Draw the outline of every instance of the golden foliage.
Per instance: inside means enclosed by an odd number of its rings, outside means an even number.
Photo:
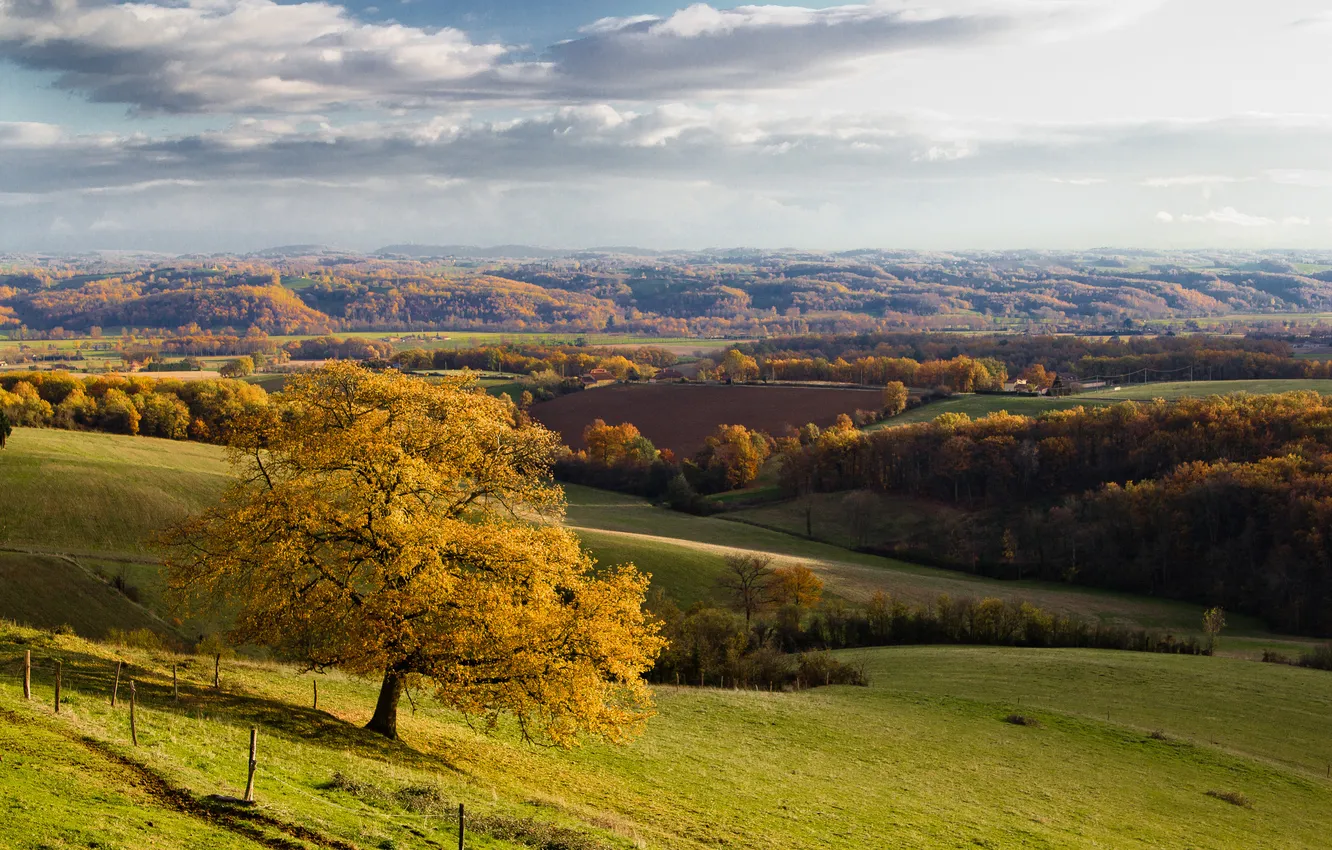
[[[558,438],[538,425],[518,419],[510,402],[477,392],[464,378],[434,384],[338,362],[290,381],[277,406],[238,419],[230,433],[231,457],[241,476],[220,505],[174,530],[169,538],[169,586],[176,599],[192,610],[236,610],[233,642],[262,644],[317,667],[336,665],[359,674],[383,675],[390,711],[404,682],[431,688],[443,703],[493,726],[505,712],[516,717],[524,733],[569,746],[585,733],[622,741],[652,714],[650,695],[641,679],[664,643],[641,609],[648,578],[629,565],[599,571],[568,529],[531,520],[562,514],[562,491],[546,482]]]

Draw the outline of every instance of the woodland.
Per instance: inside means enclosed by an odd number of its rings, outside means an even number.
[[[1187,329],[1200,318],[1234,318],[1236,325],[1269,325],[1258,315],[1332,309],[1332,273],[1292,258],[1239,255],[1184,255],[1145,258],[1035,254],[949,254],[865,251],[823,255],[731,253],[667,255],[577,254],[539,261],[431,259],[396,256],[223,257],[125,262],[120,268],[96,258],[64,260],[35,258],[0,269],[0,329],[12,332],[89,331],[94,328],[260,330],[270,334],[315,334],[352,330],[474,329],[584,333],[612,331],[669,336],[749,337],[910,329],[1022,327],[1131,330],[1145,322],[1162,322]]]

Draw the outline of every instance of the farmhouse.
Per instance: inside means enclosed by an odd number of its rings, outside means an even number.
[[[581,377],[581,381],[585,384],[593,384],[602,382],[615,380],[615,374],[603,368],[596,368],[586,373]]]

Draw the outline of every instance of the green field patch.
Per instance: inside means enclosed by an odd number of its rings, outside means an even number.
[[[256,788],[262,812],[276,824],[301,824],[328,838],[366,847],[455,846],[451,811],[413,811],[392,800],[403,788],[427,789],[422,798],[464,802],[471,817],[525,819],[570,830],[594,848],[814,848],[1063,847],[1322,848],[1332,826],[1332,785],[1315,769],[1331,745],[1322,727],[1332,696],[1332,675],[1210,658],[1085,651],[936,647],[883,648],[842,654],[866,665],[871,686],[822,688],[795,694],[670,687],[656,687],[658,713],[638,740],[623,748],[594,743],[567,752],[523,745],[510,723],[485,737],[423,695],[401,719],[403,742],[390,744],[359,729],[373,706],[377,683],[335,673],[320,677],[320,711],[310,709],[311,677],[284,665],[225,662],[222,693],[211,691],[208,660],[102,647],[0,627],[0,744],[6,751],[3,806],[19,800],[23,816],[0,819],[0,845],[28,848],[34,828],[53,846],[244,846],[200,826],[195,845],[173,843],[181,822],[164,820],[157,845],[138,842],[128,830],[159,814],[141,790],[140,772],[77,754],[109,748],[194,796],[241,791],[248,726],[259,726],[260,757]],[[111,710],[107,696],[116,659],[126,660],[139,683],[139,748],[130,747],[125,705]],[[36,702],[22,703],[13,674],[22,647],[36,648]],[[50,715],[50,658],[66,659],[66,702],[60,719]],[[1207,796],[1210,789],[1244,795],[1253,805],[1247,810]],[[469,833],[468,847],[513,847],[477,831]],[[170,665],[180,664],[182,700],[170,700]],[[1003,722],[1012,712],[1035,718],[1037,727]],[[153,816],[133,818],[127,799]]]

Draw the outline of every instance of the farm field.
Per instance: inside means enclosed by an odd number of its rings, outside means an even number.
[[[924,405],[870,426],[865,431],[929,421],[945,413],[963,413],[974,419],[1002,411],[1017,415],[1036,416],[1048,410],[1061,410],[1084,406],[1112,404],[1121,401],[1149,401],[1156,398],[1171,400],[1187,397],[1200,397],[1244,392],[1258,394],[1311,391],[1332,395],[1332,379],[1272,379],[1256,380],[1169,382],[1125,385],[1118,388],[1106,388],[1064,397],[1029,397],[1009,395],[963,394]]]
[[[112,846],[192,847],[255,848],[303,834],[319,846],[390,847],[451,846],[456,838],[453,802],[467,803],[469,848],[544,846],[496,837],[561,828],[562,848],[864,848],[1061,847],[1321,848],[1332,825],[1332,783],[1323,774],[1332,746],[1322,724],[1332,703],[1332,675],[1225,659],[1069,650],[915,647],[855,651],[844,655],[865,665],[871,685],[786,693],[655,687],[658,711],[641,738],[622,748],[596,743],[567,751],[523,745],[508,723],[486,737],[425,697],[401,717],[403,741],[391,744],[357,728],[372,711],[375,684],[336,674],[320,676],[320,710],[308,708],[312,676],[282,665],[226,662],[221,693],[205,687],[212,668],[202,659],[106,646],[0,625],[0,744],[6,755],[0,786],[9,809],[0,823],[0,844],[14,848]],[[254,821],[202,808],[200,797],[242,790],[247,727],[260,729],[256,793],[263,819]],[[106,695],[117,659],[139,683],[138,747],[130,746],[125,705],[112,710]],[[35,702],[22,702],[15,674],[22,649],[35,649]],[[65,699],[60,717],[52,715],[50,660],[65,661]],[[170,665],[182,665],[181,701],[170,700]],[[1017,710],[1039,725],[1004,723]],[[1210,794],[1227,794],[1249,806],[1233,805]]]
[[[576,450],[583,448],[582,431],[597,418],[612,424],[631,422],[659,448],[669,448],[679,456],[689,456],[702,449],[706,438],[721,424],[740,424],[781,436],[789,426],[797,428],[811,421],[823,427],[832,424],[840,413],[850,415],[858,409],[876,409],[882,405],[880,391],[851,388],[704,384],[619,384],[573,393],[533,406],[531,416],[562,435],[565,443]]]

